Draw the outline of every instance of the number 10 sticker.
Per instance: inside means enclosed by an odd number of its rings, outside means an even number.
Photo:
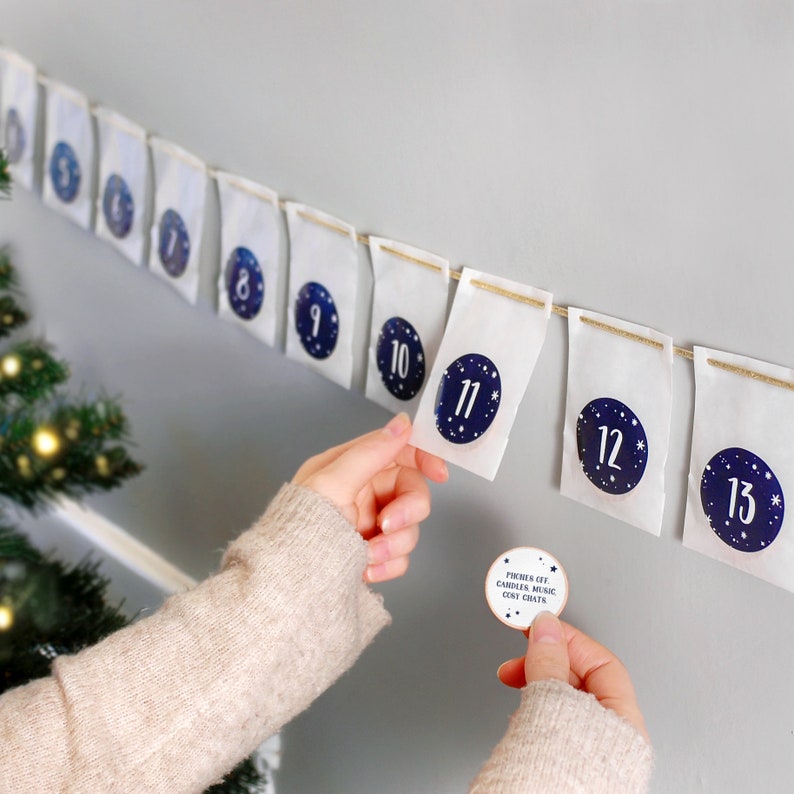
[[[783,493],[780,483],[768,465],[759,457],[750,451],[737,447],[724,449],[713,456],[705,468],[701,477],[700,493],[702,506],[711,527],[717,536],[726,544],[742,552],[757,552],[767,548],[776,538],[782,525],[785,507]]]
[[[402,317],[392,317],[383,324],[379,336],[376,351],[377,366],[384,385],[391,394],[401,400],[410,400],[420,391],[425,377],[425,360],[423,347],[419,335],[414,326]]]

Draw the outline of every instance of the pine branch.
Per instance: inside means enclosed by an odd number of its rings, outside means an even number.
[[[102,399],[93,402],[71,403],[62,400],[47,413],[39,406],[24,407],[10,413],[0,408],[0,494],[30,510],[40,509],[59,495],[78,499],[95,492],[111,490],[142,471],[142,466],[130,457],[123,444],[128,431],[126,418],[116,400]]]
[[[9,169],[9,163],[5,151],[0,149],[0,197],[9,198],[11,192],[12,178]]]
[[[23,403],[28,404],[50,397],[57,386],[65,382],[69,376],[69,369],[65,362],[56,360],[51,354],[45,344],[40,342],[25,341],[11,348],[0,360],[0,400],[7,400],[10,395],[16,395]],[[1,307],[5,298],[0,298]],[[3,312],[0,308],[0,319]]]

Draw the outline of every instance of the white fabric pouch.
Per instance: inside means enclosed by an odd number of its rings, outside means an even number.
[[[151,270],[167,282],[190,303],[196,304],[199,288],[199,262],[207,187],[207,171],[205,163],[180,147],[161,138],[152,138],[150,142],[153,160],[155,192],[149,261]]]
[[[318,210],[288,201],[286,208],[290,242],[290,274],[286,352],[288,356],[345,388],[350,388],[353,376],[353,348],[358,278],[358,254],[356,232],[351,225]]]
[[[37,124],[38,96],[37,72],[34,65],[11,50],[0,48],[0,100],[2,104],[0,111],[0,125],[2,125],[2,145],[5,151],[14,182],[30,190],[34,189],[35,177],[35,148]]]
[[[276,345],[280,275],[279,271],[281,230],[278,197],[275,191],[239,176],[219,171],[215,176],[218,184],[221,218],[221,259],[218,286],[218,314],[225,320],[245,329],[250,334],[271,346]]]
[[[107,108],[96,108],[99,144],[99,186],[95,229],[97,236],[109,242],[134,264],[142,265],[146,238],[144,223],[148,169],[148,155],[147,134],[145,129]]]
[[[94,127],[88,101],[84,95],[70,87],[52,80],[46,80],[46,112],[45,155],[42,198],[46,204],[85,229],[90,229],[92,224],[92,197],[94,144]]]
[[[610,317],[573,308],[568,309],[569,348],[567,401],[563,445],[561,494],[658,536],[661,531],[665,497],[664,469],[668,451],[672,400],[672,373],[673,345],[670,337],[647,328]]]
[[[414,425],[412,444],[492,481],[501,463],[518,407],[524,395],[545,339],[552,298],[551,293],[464,267],[460,278],[446,330],[426,389],[421,400]]]
[[[411,415],[415,414],[444,333],[449,292],[449,264],[447,260],[435,255],[392,240],[369,236],[374,282],[368,367],[365,394],[371,400],[396,413],[404,411]]]
[[[696,391],[690,471],[683,540],[684,545],[794,593],[794,525],[786,512],[786,500],[794,490],[794,370],[737,355],[701,347],[694,347]]]

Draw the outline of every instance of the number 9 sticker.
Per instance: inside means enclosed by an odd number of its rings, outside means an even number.
[[[489,429],[495,418],[501,401],[501,378],[496,365],[487,357],[481,354],[471,353],[458,358],[444,370],[436,397],[435,412],[436,428],[445,439],[455,444],[468,444],[479,438]]]
[[[785,505],[781,485],[769,466],[759,457],[750,451],[737,447],[724,449],[713,456],[702,473],[700,489],[701,503],[711,528],[724,543],[742,552],[757,552],[767,548],[776,538],[782,525]]]
[[[336,346],[339,330],[339,321],[335,303],[330,293],[323,285],[316,282],[308,282],[300,289],[295,305],[295,317],[296,329],[303,347],[310,356],[317,359],[327,359],[333,352]]]

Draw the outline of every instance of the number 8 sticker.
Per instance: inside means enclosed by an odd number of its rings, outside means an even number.
[[[744,552],[758,552],[768,547],[776,538],[782,525],[785,505],[781,485],[769,466],[759,457],[750,451],[737,447],[724,449],[713,456],[705,468],[701,477],[700,493],[702,506],[712,530],[727,545]]]

